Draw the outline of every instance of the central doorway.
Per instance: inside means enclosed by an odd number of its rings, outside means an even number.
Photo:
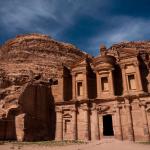
[[[114,136],[113,128],[112,119],[112,115],[104,115],[103,118],[103,136]]]

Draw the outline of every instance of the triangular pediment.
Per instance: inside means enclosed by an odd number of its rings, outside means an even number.
[[[68,113],[67,113],[63,115],[63,118],[73,118],[71,117],[73,116]]]

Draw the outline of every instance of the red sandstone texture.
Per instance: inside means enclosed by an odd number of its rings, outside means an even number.
[[[54,139],[54,135],[55,127],[52,122],[56,121],[54,106],[55,100],[51,93],[50,79],[55,79],[64,75],[60,72],[62,65],[70,68],[74,64],[82,59],[87,58],[87,54],[78,49],[74,45],[58,42],[49,37],[45,35],[35,34],[29,34],[25,35],[18,36],[14,39],[8,41],[0,47],[0,128],[0,135],[3,135],[0,139],[7,140],[16,139],[16,133],[17,135],[17,140],[31,140],[29,141],[37,140],[41,140]],[[106,59],[108,62],[108,55],[115,56],[116,59],[122,59],[135,55],[137,56],[140,53],[144,53],[145,49],[149,54],[150,50],[150,44],[149,40],[144,42],[126,42],[118,44],[113,45],[108,52],[103,46],[104,51],[103,52],[108,54]],[[144,60],[146,61],[147,56],[143,54]],[[67,86],[67,90],[72,88]],[[63,83],[66,80],[62,80]],[[22,139],[23,136],[26,139]],[[59,93],[59,88],[57,92]],[[68,83],[68,77],[67,80]]]
[[[59,68],[62,64],[70,67],[74,63],[79,60],[85,57],[87,54],[83,52],[77,48],[73,45],[56,41],[49,37],[45,35],[37,34],[30,34],[26,35],[20,35],[15,38],[8,41],[0,47],[0,118],[6,118],[10,110],[18,107],[19,98],[27,84],[29,82],[36,76],[40,76],[41,80],[47,81],[51,78],[57,78],[59,72]]]

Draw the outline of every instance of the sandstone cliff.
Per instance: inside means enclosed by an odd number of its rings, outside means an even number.
[[[118,49],[119,50],[121,48],[136,48],[138,50],[145,50],[150,51],[150,41],[130,41],[132,42],[125,41],[127,42],[123,42],[116,44],[113,45],[109,48],[112,49]]]
[[[57,78],[59,71],[59,66],[63,64],[69,67],[74,63],[79,60],[85,57],[86,53],[82,52],[73,45],[56,41],[49,37],[45,35],[37,34],[30,34],[26,35],[20,35],[15,38],[8,41],[0,47],[0,117],[6,117],[10,109],[18,107],[18,101],[19,97],[23,90],[24,85],[31,80],[35,76],[40,74],[43,80],[47,80],[51,78]]]

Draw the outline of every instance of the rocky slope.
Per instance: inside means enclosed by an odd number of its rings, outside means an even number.
[[[47,80],[50,78],[57,78],[57,77],[59,73],[59,66],[63,64],[69,67],[74,63],[79,60],[85,57],[86,53],[83,52],[78,49],[74,46],[73,45],[56,41],[49,37],[45,35],[37,34],[29,34],[27,35],[22,35],[18,36],[15,38],[8,41],[3,45],[0,48],[0,114],[1,118],[4,114],[6,115],[8,111],[11,107],[17,107],[18,99],[19,96],[25,83],[29,81],[37,75],[41,74],[43,80]]]
[[[118,50],[122,48],[134,48],[138,50],[143,50],[150,51],[150,41],[130,41],[132,42],[127,41],[126,42],[122,42],[117,44],[112,45],[109,49],[109,50],[114,49]]]

